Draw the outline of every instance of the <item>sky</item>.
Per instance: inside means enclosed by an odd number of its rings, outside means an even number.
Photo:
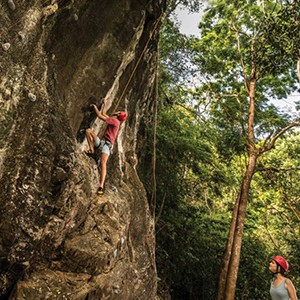
[[[199,32],[198,25],[201,19],[203,12],[197,13],[189,13],[188,10],[181,7],[178,7],[175,12],[177,16],[177,18],[180,23],[180,29],[181,33],[188,35],[192,35],[199,36]],[[299,92],[296,92],[292,94],[286,99],[274,100],[272,101],[275,106],[281,108],[279,109],[285,112],[294,113],[295,113],[295,108],[296,106],[295,101],[299,101],[300,100],[300,96]],[[296,64],[295,67],[295,72],[297,71],[296,68]],[[298,89],[300,89],[300,85],[299,83]]]
[[[194,14],[189,13],[187,9],[181,9],[179,7],[176,11],[177,17],[181,24],[180,29],[181,33],[183,33],[187,35],[195,35],[195,36],[199,35],[199,32],[198,25],[201,19],[203,12],[197,13],[192,13]]]

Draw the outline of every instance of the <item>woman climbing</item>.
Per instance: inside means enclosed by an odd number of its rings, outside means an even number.
[[[87,154],[94,154],[95,148],[99,148],[101,152],[100,164],[101,166],[100,181],[98,189],[97,194],[101,196],[104,192],[104,184],[106,175],[106,171],[107,167],[106,168],[108,158],[110,154],[111,150],[117,136],[121,122],[126,120],[127,114],[123,111],[119,111],[113,114],[111,117],[106,114],[106,104],[104,99],[102,105],[100,112],[95,104],[91,104],[99,118],[106,122],[107,128],[101,140],[90,127],[86,131],[86,136],[89,147]]]
[[[289,268],[288,262],[287,261],[284,257],[280,256],[274,256],[271,261],[269,265],[269,269],[273,274],[273,278],[271,282],[270,292],[272,300],[298,300],[295,288],[291,280],[285,277],[285,273],[287,273]]]

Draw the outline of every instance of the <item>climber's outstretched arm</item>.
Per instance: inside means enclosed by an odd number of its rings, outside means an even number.
[[[96,113],[99,118],[105,121],[109,116],[106,113],[107,110],[106,105],[105,99],[103,99],[102,102],[102,106],[100,112],[98,108],[95,104],[91,104],[91,107],[92,105]]]
[[[105,116],[107,118],[110,116],[108,115],[107,114],[107,107],[105,98],[104,97],[101,101],[102,106],[101,107],[101,114]]]

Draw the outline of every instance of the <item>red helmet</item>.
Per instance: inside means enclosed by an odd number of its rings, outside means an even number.
[[[126,112],[122,111],[118,114],[118,117],[119,121],[125,121],[127,119],[127,115]]]
[[[283,268],[285,272],[288,272],[289,266],[287,261],[284,257],[280,256],[275,256],[274,255],[273,260]]]

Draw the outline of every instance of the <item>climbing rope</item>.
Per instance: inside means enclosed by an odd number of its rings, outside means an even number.
[[[163,12],[162,12],[159,17],[154,24],[153,28],[146,43],[136,64],[119,98],[115,106],[114,112],[115,111],[116,111],[124,96],[130,84],[132,79],[135,74],[138,67],[144,55],[153,36],[156,31],[157,27],[161,20],[163,16]],[[8,34],[13,29],[24,19],[26,15],[24,15],[21,17],[14,23],[10,26],[0,31],[0,37],[4,34]],[[42,6],[49,0],[45,0],[41,2],[41,6]],[[57,4],[59,7],[59,4],[64,0],[57,0]],[[147,6],[151,3],[154,0],[150,0]]]
[[[147,41],[141,54],[129,78],[124,88],[122,93],[117,102],[115,109],[116,110],[120,103],[123,97],[126,92],[131,81],[141,61],[141,60],[145,53],[149,44],[163,15],[163,12],[156,21]],[[23,16],[18,19],[17,19],[15,23],[14,23],[10,26],[1,30],[0,33],[0,37],[2,37],[2,35],[7,34],[11,31],[24,19],[26,15],[21,15]],[[49,1],[50,0],[45,0],[41,2],[41,6],[44,6],[47,1]],[[56,2],[58,6],[64,0],[57,0],[57,2]],[[152,1],[154,0],[150,0],[148,6]]]
[[[154,24],[153,29],[150,34],[148,39],[135,66],[120,96],[115,106],[114,112],[115,111],[117,111],[117,109],[125,94],[132,79],[135,74],[138,67],[144,55],[153,36],[156,31],[158,25],[163,16],[163,13],[161,13],[161,14]]]

